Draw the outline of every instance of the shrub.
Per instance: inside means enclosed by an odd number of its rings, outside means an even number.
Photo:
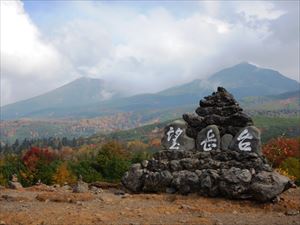
[[[145,151],[148,147],[148,145],[138,140],[132,140],[134,141],[130,141],[127,143],[127,147],[128,151],[133,152],[141,151]]]
[[[294,138],[290,138],[278,137],[278,138],[270,140],[269,142],[264,145],[262,149],[263,153],[272,165],[277,168],[283,161],[289,157],[298,157],[300,156],[300,152],[299,147],[300,149],[299,143],[299,139]]]
[[[275,171],[284,176],[285,176],[294,181],[296,180],[296,177],[293,176],[289,174],[289,173],[286,169],[280,168],[276,168]]]
[[[112,141],[103,145],[99,152],[98,153],[97,158],[98,168],[102,175],[104,179],[111,181],[119,181],[130,165],[129,155],[119,142]]]
[[[5,178],[2,172],[0,172],[0,185],[2,186],[6,186],[8,182],[8,179],[7,181],[6,176]]]
[[[16,174],[19,179],[19,180],[23,186],[28,186],[32,185],[33,180],[33,176],[30,173],[30,172],[23,163],[20,158],[20,157],[14,154],[8,154],[1,160],[0,169],[0,184],[6,186],[8,185],[8,182],[11,178],[13,174]]]
[[[48,164],[43,163],[43,161],[39,161],[36,167],[36,169],[34,173],[34,183],[35,183],[39,180],[48,185],[54,184],[53,183],[53,177],[56,172],[57,169],[61,162],[62,161],[56,160]]]
[[[151,156],[152,155],[145,151],[138,151],[140,152],[136,152],[132,153],[131,158],[131,163],[138,163],[143,161],[144,160],[148,160]]]
[[[83,179],[83,181],[88,182],[88,183],[98,181],[102,179],[102,177],[100,173],[94,168],[98,166],[97,165],[94,161],[88,160],[85,160],[74,163],[70,163],[70,166],[73,173],[78,177],[81,175]]]
[[[300,158],[290,157],[286,159],[280,164],[280,168],[286,171],[287,171],[288,175],[293,176],[295,181],[296,181],[299,186],[300,182]]]

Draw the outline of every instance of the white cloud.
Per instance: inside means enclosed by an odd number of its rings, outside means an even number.
[[[1,105],[2,105],[34,95],[49,90],[65,80],[62,73],[67,70],[70,74],[70,66],[68,62],[57,50],[52,44],[45,41],[24,10],[22,1],[1,1]]]
[[[1,96],[1,100],[0,102],[5,104],[5,103],[10,101],[11,98],[12,100],[12,92],[10,83],[6,80],[8,79],[1,78],[0,83]]]
[[[262,20],[273,20],[278,19],[278,18],[286,13],[284,10],[276,9],[274,4],[272,2],[262,1],[238,1],[237,4],[237,12],[243,14],[245,17],[247,21]]]
[[[108,32],[101,28],[99,24],[93,21],[85,20],[77,20],[68,23],[61,27],[55,31],[55,35],[51,41],[56,47],[58,49],[78,68],[91,66],[103,58],[109,56],[112,46],[111,42],[112,38]]]
[[[26,14],[24,13],[21,2],[11,1],[1,1],[1,33],[3,34],[1,37],[1,64],[5,72],[3,75],[7,73],[22,77],[32,75],[34,70],[44,70],[44,67],[51,65],[56,68],[59,63],[59,57],[57,52],[49,45],[41,40],[37,29],[30,21]]]
[[[245,52],[261,46],[262,41],[269,36],[269,31],[265,27],[253,28],[238,23],[234,24],[209,16],[211,15],[196,13],[188,17],[179,19],[175,17],[164,8],[150,10],[147,14],[139,15],[125,21],[114,17],[115,23],[121,30],[122,38],[127,42],[114,45],[112,52],[108,58],[102,59],[96,64],[88,69],[87,73],[92,76],[101,76],[104,80],[109,80],[127,93],[153,92],[185,82],[189,81],[195,78],[201,78],[223,67],[245,60],[242,56]]]
[[[21,2],[12,2],[3,6],[10,9],[3,16],[1,8],[1,23],[6,26],[2,33],[7,44],[1,42],[1,47],[5,45],[6,49],[1,54],[4,64],[5,83],[10,83],[12,95],[6,95],[7,102],[39,94],[58,84],[57,79],[62,83],[76,78],[78,74],[105,79],[112,85],[127,95],[144,92],[154,92],[198,78],[202,78],[222,68],[243,61],[251,61],[262,66],[272,67],[296,79],[299,73],[297,48],[299,50],[299,37],[293,42],[285,41],[287,37],[294,40],[293,35],[294,27],[299,27],[299,23],[293,19],[299,17],[299,11],[294,11],[275,2],[256,2],[234,1],[230,2],[202,1],[196,4],[191,13],[179,17],[171,10],[158,4],[142,10],[124,2],[108,3],[104,2],[72,1],[66,9],[60,10],[67,14],[70,10],[77,16],[56,22],[48,31],[44,26],[42,35],[24,10]],[[39,80],[38,88],[28,84],[26,88],[17,89],[11,83],[18,80],[25,81]],[[45,79],[51,80],[45,86]],[[287,20],[289,30],[285,30]],[[184,3],[180,2],[180,7],[184,7]],[[282,35],[285,31],[290,35]],[[288,17],[292,12],[294,16]],[[59,18],[64,18],[61,14]]]

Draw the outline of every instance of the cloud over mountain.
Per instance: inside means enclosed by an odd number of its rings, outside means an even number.
[[[1,2],[1,21],[5,27],[15,27],[16,31],[12,33],[4,30],[0,33],[13,43],[19,43],[19,45],[9,45],[5,51],[1,50],[1,64],[4,63],[1,79],[2,83],[1,94],[2,104],[39,94],[45,90],[73,79],[80,75],[104,79],[126,95],[144,92],[154,92],[198,78],[202,78],[222,68],[246,60],[264,67],[274,68],[294,79],[298,79],[299,69],[299,35],[297,31],[299,26],[299,2],[219,2],[215,1],[185,2],[162,2],[158,1],[144,2],[119,2],[75,1],[71,2],[38,4],[15,2],[8,4]],[[5,7],[11,9],[10,19],[6,14],[2,15]],[[21,22],[17,28],[8,21],[15,21],[19,18]],[[15,46],[22,50],[13,51]],[[21,56],[25,59],[18,63]]]
[[[45,40],[43,36],[24,10],[22,2],[16,1],[1,1],[1,104],[3,104],[40,93],[49,90],[59,84],[56,80],[61,80],[61,76],[71,75],[72,71],[70,62],[61,54],[53,44]]]

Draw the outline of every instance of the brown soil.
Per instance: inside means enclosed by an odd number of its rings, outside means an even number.
[[[13,225],[33,224],[34,225],[69,225],[110,224],[207,224],[213,225],[230,224],[267,225],[300,224],[300,188],[290,190],[281,195],[281,200],[277,203],[260,204],[250,201],[244,201],[230,200],[219,198],[208,198],[199,196],[194,194],[187,196],[164,194],[115,195],[113,189],[109,189],[100,194],[85,193],[81,194],[77,194],[58,188],[54,189],[45,187],[34,187],[21,190],[16,190],[4,189],[0,190],[0,224]]]

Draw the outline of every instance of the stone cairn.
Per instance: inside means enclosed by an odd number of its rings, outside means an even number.
[[[80,174],[77,182],[73,187],[73,192],[76,193],[85,193],[89,191],[88,183],[84,182],[82,177]]]
[[[270,201],[274,199],[282,192],[293,186],[292,181],[272,170],[266,159],[261,153],[260,131],[254,126],[251,118],[243,112],[243,110],[236,101],[233,96],[222,87],[218,87],[218,91],[200,101],[200,106],[196,110],[196,114],[183,114],[183,120],[177,120],[166,126],[162,140],[163,151],[156,152],[151,160],[145,160],[141,163],[133,164],[128,172],[126,172],[122,179],[122,184],[130,191],[135,193],[146,192],[154,193],[161,192],[186,194],[191,193],[198,193],[205,196],[215,197],[220,196],[237,199],[252,199],[263,202]]]
[[[9,187],[12,189],[21,189],[23,188],[22,184],[18,181],[18,178],[16,174],[14,174],[13,173],[12,178],[9,182]]]

